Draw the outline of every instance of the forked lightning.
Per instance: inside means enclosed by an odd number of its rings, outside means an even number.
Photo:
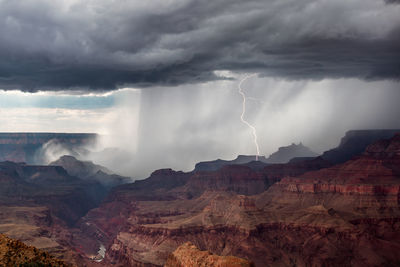
[[[238,86],[239,92],[241,95],[243,99],[242,106],[242,112],[240,117],[241,121],[245,124],[251,129],[254,141],[254,143],[256,147],[256,161],[258,161],[258,158],[260,155],[259,147],[257,139],[257,133],[255,127],[248,122],[244,117],[246,110],[246,96],[241,86],[242,86],[242,83],[248,79],[256,75],[257,74],[250,74],[252,75],[247,75],[240,81]]]

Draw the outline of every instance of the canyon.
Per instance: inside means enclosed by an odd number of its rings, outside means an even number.
[[[197,170],[186,172],[163,169],[154,171],[149,178],[131,183],[127,177],[117,176],[101,166],[88,162],[83,162],[71,157],[63,157],[47,166],[34,166],[21,163],[6,162],[0,163],[0,232],[46,251],[67,262],[81,266],[159,266],[197,261],[198,256],[204,264],[232,259],[253,266],[397,266],[400,262],[400,257],[397,252],[400,248],[400,135],[391,130],[371,133],[352,131],[346,134],[338,148],[326,152],[318,157],[300,157],[287,163],[271,164],[259,164],[248,157],[238,164],[225,163],[215,169]],[[326,155],[335,151],[335,160],[330,161]],[[103,176],[97,179],[91,177],[99,173]]]

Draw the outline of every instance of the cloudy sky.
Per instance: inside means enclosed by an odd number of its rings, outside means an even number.
[[[398,100],[400,100],[400,2],[396,0],[250,0],[246,1],[226,0],[205,1],[181,0],[126,1],[72,0],[57,1],[51,0],[0,0],[0,115],[2,119],[0,131],[98,132],[108,136],[120,136],[104,141],[107,145],[125,148],[135,155],[124,167],[135,175],[145,175],[150,169],[169,166],[182,169],[190,169],[196,161],[217,158],[233,158],[238,154],[254,154],[251,132],[240,120],[242,99],[237,86],[246,73],[257,74],[242,84],[248,98],[245,118],[256,127],[262,155],[271,153],[279,146],[301,141],[318,152],[335,145],[346,130],[364,128],[400,128]]]

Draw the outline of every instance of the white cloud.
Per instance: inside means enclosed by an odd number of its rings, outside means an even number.
[[[113,111],[112,109],[86,110],[76,110],[56,108],[25,108],[0,108],[0,115],[2,119],[2,123],[0,125],[0,131],[3,132],[97,132],[101,123],[107,123],[105,119],[109,113]]]

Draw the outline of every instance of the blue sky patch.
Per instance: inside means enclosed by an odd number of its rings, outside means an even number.
[[[115,98],[113,94],[111,94],[104,96],[90,96],[68,95],[54,95],[32,94],[19,94],[3,92],[0,91],[0,108],[54,108],[77,109],[93,109],[108,108],[114,106],[115,102]]]

